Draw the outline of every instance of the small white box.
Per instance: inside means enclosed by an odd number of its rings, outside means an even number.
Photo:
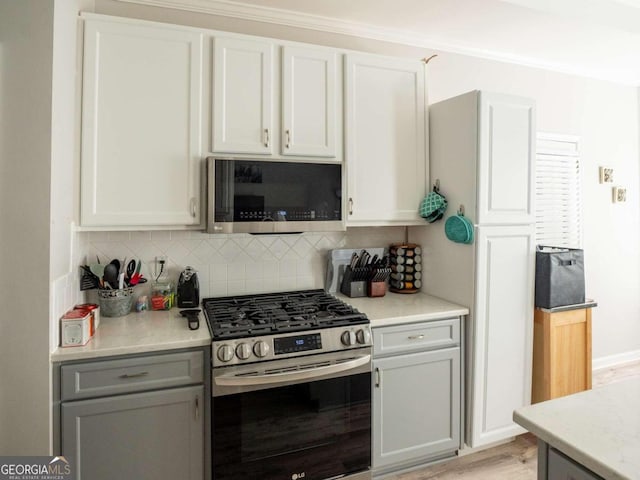
[[[70,310],[60,319],[61,331],[60,337],[61,341],[61,347],[81,346],[86,345],[91,338],[91,331],[92,313],[85,310]]]

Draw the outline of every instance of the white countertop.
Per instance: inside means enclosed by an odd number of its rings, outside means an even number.
[[[385,296],[372,298],[367,297],[351,298],[339,293],[336,296],[367,315],[371,322],[372,328],[404,323],[408,323],[454,317],[469,314],[468,308],[420,292],[413,294],[399,294],[388,291]]]
[[[521,408],[514,412],[514,420],[539,438],[607,480],[640,479],[640,379],[630,379],[591,390]]]
[[[103,316],[99,327],[94,337],[83,347],[58,347],[51,355],[52,362],[97,358],[101,357],[205,346],[212,342],[204,317],[200,316],[200,329],[193,331],[188,329],[186,318],[180,317],[178,308],[167,311],[150,311],[139,313],[131,313],[127,316],[111,318]],[[336,295],[367,315],[373,328],[383,326],[446,318],[468,314],[467,308],[422,293],[410,294],[396,294],[389,292],[383,297],[373,298],[350,298],[340,294]]]
[[[192,331],[188,327],[187,319],[181,316],[178,309],[173,309],[166,311],[149,311],[138,313],[131,313],[127,316],[110,318],[102,316],[99,327],[94,336],[84,347],[58,347],[51,355],[51,362],[96,358],[108,356],[169,350],[205,346],[211,344],[211,338],[204,316],[200,315],[200,328]]]

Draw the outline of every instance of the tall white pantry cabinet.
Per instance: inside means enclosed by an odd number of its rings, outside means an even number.
[[[429,110],[430,152],[430,175],[432,183],[439,183],[441,193],[446,196],[449,206],[444,219],[416,233],[424,244],[425,289],[428,293],[470,307],[468,327],[466,440],[471,448],[489,444],[525,432],[512,421],[513,410],[530,403],[532,362],[534,259],[535,254],[533,197],[534,167],[535,105],[531,99],[474,91],[431,105]],[[447,239],[444,230],[445,220],[462,207],[465,216],[474,224],[474,243],[469,245],[455,243]]]

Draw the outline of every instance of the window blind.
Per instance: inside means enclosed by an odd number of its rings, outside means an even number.
[[[536,244],[541,245],[581,248],[582,244],[582,209],[580,161],[578,145],[579,138],[572,136],[539,133],[537,137],[536,172],[535,194],[536,198],[535,208],[536,214]]]

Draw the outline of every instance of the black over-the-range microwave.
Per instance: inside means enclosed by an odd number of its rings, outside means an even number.
[[[283,233],[321,231],[338,231],[345,230],[342,193],[342,165],[337,163],[321,163],[218,158],[207,157],[208,200],[207,233]]]

